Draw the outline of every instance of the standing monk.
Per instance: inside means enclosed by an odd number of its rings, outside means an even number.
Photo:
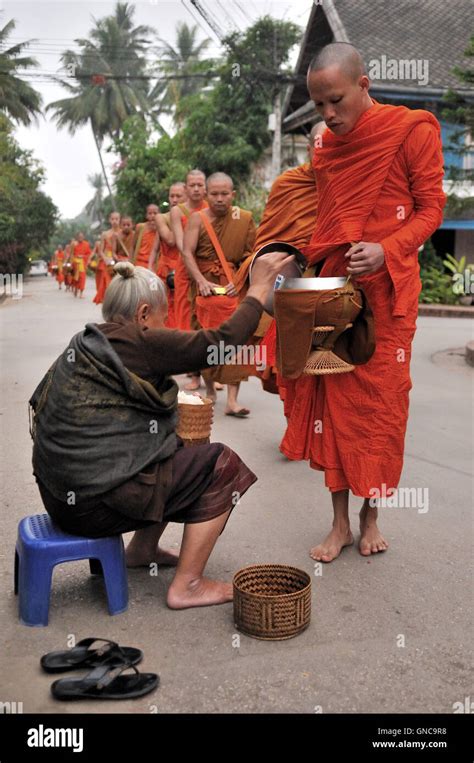
[[[182,257],[184,233],[189,218],[192,213],[200,211],[207,207],[206,196],[206,176],[200,169],[194,169],[187,173],[185,187],[187,198],[186,203],[181,202],[170,211],[171,228],[174,234],[177,247],[181,255],[176,265],[174,281],[174,294],[175,316],[177,327],[183,330],[191,330],[191,322],[190,281],[188,272]],[[200,375],[193,374],[191,381],[183,389],[192,391],[200,388]]]
[[[84,234],[79,232],[75,241],[73,252],[73,258],[76,263],[76,269],[75,273],[76,277],[75,282],[74,295],[77,296],[77,292],[80,291],[80,298],[83,298],[86,281],[87,268],[92,255],[92,253],[89,242],[84,239]]]
[[[110,228],[102,234],[99,249],[99,262],[96,272],[96,283],[98,283],[97,292],[93,300],[96,304],[100,304],[104,301],[105,292],[111,280],[111,276],[109,272],[110,263],[115,259],[117,240],[120,230],[120,213],[113,211],[109,216]]]
[[[116,251],[116,261],[132,260],[135,242],[135,234],[133,228],[133,222],[131,217],[125,215],[121,217],[120,226],[120,231],[117,238]]]
[[[194,328],[213,328],[221,324],[228,317],[237,307],[237,292],[228,274],[232,276],[240,264],[253,250],[256,231],[251,212],[232,206],[232,202],[235,196],[232,179],[226,174],[220,172],[211,175],[207,181],[207,195],[209,207],[191,216],[184,235],[183,256],[188,271],[193,281],[191,289]],[[222,373],[219,366],[211,370],[207,369],[204,374],[208,397],[215,399],[214,380],[227,380],[227,399],[226,414],[243,418],[251,411],[238,405],[237,398],[240,382],[247,374],[242,375],[242,369],[236,364],[231,383],[229,383],[229,368],[225,369],[224,377],[220,378]],[[196,300],[198,296],[210,299],[205,321],[207,325],[203,325],[204,317],[197,314]],[[211,239],[215,237],[227,264],[226,269],[221,263],[215,244]],[[225,287],[226,296],[215,296],[215,286]],[[235,298],[233,303],[229,303],[228,297]]]
[[[158,206],[154,204],[149,204],[146,209],[146,222],[137,224],[135,232],[135,239],[134,256],[133,260],[135,265],[149,268],[150,258],[154,248],[158,234],[156,224],[156,216],[159,212]]]
[[[318,194],[317,223],[306,256],[311,266],[325,259],[320,277],[350,275],[354,283],[363,289],[374,315],[377,347],[369,362],[348,373],[315,377],[303,375],[295,380],[286,380],[285,410],[289,423],[280,448],[289,459],[308,460],[312,468],[324,471],[326,485],[331,492],[334,515],[333,528],[325,540],[310,551],[312,559],[329,562],[336,558],[344,546],[353,543],[348,514],[349,491],[365,500],[360,513],[360,553],[365,556],[386,550],[388,545],[377,527],[377,496],[389,494],[398,485],[403,463],[404,440],[408,414],[408,396],[411,385],[409,366],[421,288],[417,249],[441,224],[445,196],[442,190],[443,166],[439,124],[430,112],[377,103],[369,96],[369,80],[360,54],[351,44],[337,42],[324,47],[311,62],[308,73],[308,89],[317,109],[329,128],[323,135],[322,146],[315,151],[313,160]]]
[[[180,254],[176,244],[174,233],[171,229],[171,210],[178,205],[187,201],[186,187],[183,182],[173,183],[169,190],[169,200],[170,210],[166,214],[157,213],[156,218],[158,236],[150,260],[149,266],[164,282],[167,288],[168,304],[168,314],[164,325],[169,328],[177,328],[174,299],[174,290],[168,282],[168,278],[175,278],[176,268],[180,258]]]
[[[64,274],[63,269],[64,267],[65,253],[62,247],[63,246],[59,246],[55,253],[54,258],[53,264],[57,266],[56,279],[58,284],[60,290],[64,281]]]
[[[65,287],[66,291],[70,291],[72,287],[73,283],[73,259],[71,249],[71,244],[66,244],[64,251],[64,264],[63,266],[65,274]]]

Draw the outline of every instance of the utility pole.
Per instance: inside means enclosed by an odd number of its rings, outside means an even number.
[[[272,147],[271,181],[272,183],[281,173],[281,102],[281,97],[280,90],[277,89],[274,97],[273,118],[271,121],[274,127]]]
[[[281,103],[280,86],[277,80],[275,84],[274,101],[274,129],[272,149],[271,182],[273,182],[281,173]],[[277,32],[275,27],[274,33],[273,60],[275,74],[278,70],[277,41]]]
[[[281,173],[281,143],[282,139],[281,120],[281,92],[282,84],[278,61],[277,44],[277,32],[275,28],[274,33],[274,44],[273,48],[274,70],[272,78],[274,82],[273,111],[270,115],[268,129],[273,132],[271,174],[271,181],[275,180]],[[190,2],[212,30],[221,42],[223,42],[224,36],[223,32],[212,18],[207,13],[199,0],[190,0]]]

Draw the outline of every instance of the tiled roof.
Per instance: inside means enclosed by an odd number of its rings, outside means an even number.
[[[305,82],[308,63],[320,47],[332,41],[347,41],[355,45],[361,53],[370,70],[370,61],[395,60],[428,60],[429,75],[426,87],[415,79],[398,80],[382,78],[373,81],[374,86],[397,90],[406,88],[420,92],[421,97],[426,89],[445,90],[450,87],[460,90],[466,88],[451,71],[455,65],[473,69],[473,59],[466,58],[464,53],[469,43],[469,37],[473,32],[474,0],[322,0],[313,6],[296,69],[298,83],[290,89],[285,100],[284,114],[288,115],[308,102],[308,95]]]

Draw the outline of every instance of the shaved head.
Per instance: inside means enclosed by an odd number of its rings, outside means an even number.
[[[338,136],[346,135],[352,131],[362,114],[372,106],[373,102],[368,93],[370,82],[365,70],[363,59],[357,49],[348,43],[337,42],[329,44],[320,50],[312,60],[308,70],[307,79],[308,90],[317,112],[324,121],[331,132]]]
[[[209,188],[209,185],[213,183],[225,183],[229,184],[232,191],[234,187],[232,178],[228,174],[221,172],[217,172],[210,175],[207,180],[207,188]]]
[[[366,74],[365,65],[361,55],[357,49],[351,44],[344,42],[336,42],[324,46],[314,57],[311,61],[309,66],[308,73],[315,72],[336,66],[340,68],[350,80],[356,81],[362,76]]]
[[[228,174],[221,172],[216,172],[209,176],[207,183],[207,198],[211,212],[217,217],[225,215],[232,205],[235,194],[232,178]]]
[[[206,180],[206,176],[204,172],[198,169],[192,169],[187,173],[186,178],[186,184],[188,184],[193,177],[199,176]]]

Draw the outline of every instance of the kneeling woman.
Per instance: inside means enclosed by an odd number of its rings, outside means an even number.
[[[223,341],[226,347],[244,344],[253,334],[259,321],[265,299],[281,266],[292,259],[279,252],[261,256],[254,266],[252,286],[233,316],[216,330],[180,331],[163,327],[167,316],[166,290],[161,280],[147,269],[124,262],[115,264],[115,275],[106,292],[102,310],[105,324],[87,324],[84,331],[77,333],[43,379],[30,400],[33,411],[33,469],[45,508],[57,525],[65,531],[91,538],[136,531],[126,551],[129,566],[176,563],[171,554],[157,546],[168,521],[186,523],[175,576],[167,594],[168,607],[179,608],[223,603],[232,599],[232,584],[205,578],[202,573],[212,550],[232,510],[237,494],[240,498],[257,478],[228,446],[218,442],[186,448],[176,434],[178,386],[170,376],[207,367],[210,349]]]

